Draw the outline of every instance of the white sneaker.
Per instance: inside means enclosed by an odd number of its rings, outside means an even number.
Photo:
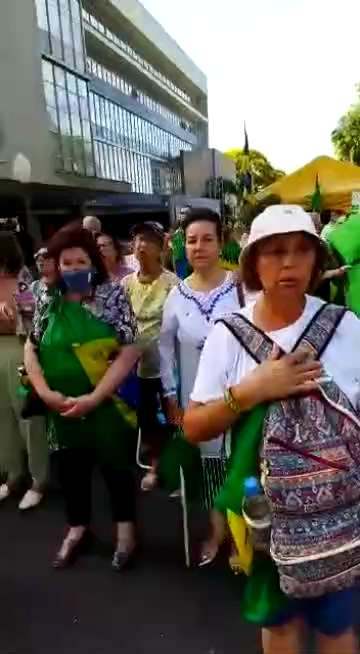
[[[29,489],[24,496],[21,501],[18,508],[22,511],[27,510],[31,508],[34,508],[39,505],[44,495],[40,492],[32,489]]]
[[[8,485],[6,484],[2,484],[0,487],[0,502],[4,500],[9,497],[10,493],[10,490]]]

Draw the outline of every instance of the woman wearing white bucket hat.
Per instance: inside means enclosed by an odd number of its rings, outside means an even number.
[[[263,448],[268,448],[269,420],[277,408],[286,408],[293,419],[286,425],[276,420],[272,423],[284,438],[293,429],[298,435],[284,450],[279,444],[272,460],[257,448],[254,457],[257,468],[259,455],[263,463],[271,461],[269,469],[263,468],[265,490],[272,521],[271,556],[280,574],[280,581],[286,577],[284,559],[279,566],[279,550],[274,551],[278,516],[269,490],[277,473],[280,479],[280,500],[284,500],[286,484],[295,477],[286,476],[287,466],[295,465],[302,467],[313,481],[315,472],[317,476],[309,491],[313,498],[324,473],[324,459],[300,447],[311,416],[302,413],[298,423],[294,412],[304,406],[305,401],[321,404],[321,397],[335,388],[340,395],[360,439],[360,321],[351,313],[324,303],[319,299],[307,294],[317,283],[326,265],[326,251],[317,234],[310,216],[298,206],[270,206],[254,220],[248,241],[241,258],[243,279],[249,291],[260,291],[256,302],[214,326],[204,347],[190,405],[184,419],[184,426],[188,439],[193,442],[210,440],[215,435],[241,424],[239,418],[256,407],[265,406],[266,418],[259,442]],[[301,620],[317,632],[319,652],[353,654],[358,651],[353,629],[354,592],[350,584],[339,584],[338,592],[315,592],[313,588],[328,588],[335,578],[329,577],[311,579],[313,593],[291,594],[282,582],[282,590],[290,596],[288,600],[284,597],[285,609],[268,619],[258,622],[263,628],[263,646],[265,654],[276,654],[280,651],[295,654],[301,651]],[[291,494],[295,517],[302,526],[311,527],[307,537],[311,540],[310,555],[317,546],[316,530],[323,516],[322,496],[316,496],[320,509],[311,522],[302,503],[304,488],[301,473]],[[320,443],[331,434],[335,439],[333,423],[327,421],[329,408],[325,407],[321,414],[325,421],[324,431],[317,430],[318,414],[314,416],[313,432]],[[335,560],[326,551],[310,559],[309,570],[317,570]],[[323,347],[311,351],[303,349],[305,333],[311,343],[323,340]],[[338,464],[339,449],[334,460],[325,471],[330,478]],[[290,545],[285,539],[288,518],[283,518],[281,547]],[[288,559],[287,575],[291,569],[295,579],[299,568],[294,567],[294,559]],[[354,567],[346,572],[355,573],[354,555],[352,549],[347,559]],[[359,514],[360,498],[353,499],[352,509]],[[338,447],[345,448],[342,438],[343,430],[335,434],[339,441]],[[359,475],[358,466],[351,464],[356,480]],[[328,329],[331,333],[325,342],[324,333]],[[328,556],[324,564],[316,561]],[[347,478],[343,485],[348,493]],[[325,528],[323,535],[326,540],[328,534]],[[346,477],[349,467],[342,474]],[[297,538],[295,531],[290,537]]]

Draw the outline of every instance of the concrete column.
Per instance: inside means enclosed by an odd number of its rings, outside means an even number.
[[[0,87],[1,91],[0,114],[0,132],[3,137],[0,141],[0,159],[9,162],[0,166],[0,176],[4,178],[12,178],[12,162],[18,152],[22,152],[31,162],[32,170],[32,181],[44,182],[48,175],[51,156],[51,144],[42,84],[40,40],[34,0],[1,0],[0,5]]]

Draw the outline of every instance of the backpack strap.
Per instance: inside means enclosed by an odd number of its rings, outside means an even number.
[[[269,358],[272,352],[274,345],[273,341],[261,330],[254,325],[244,316],[238,313],[228,314],[227,316],[218,320],[217,323],[223,323],[227,328],[240,343],[250,356],[259,364]]]
[[[240,308],[243,308],[245,305],[245,299],[244,294],[243,285],[241,277],[238,270],[233,275],[233,279],[237,294],[237,296]]]
[[[294,346],[293,352],[300,346],[304,346],[308,349],[310,348],[316,354],[316,358],[320,358],[330,342],[336,330],[347,310],[345,308],[330,304],[323,304],[313,317]],[[270,357],[275,343],[261,330],[254,325],[242,314],[233,313],[217,321],[224,324],[247,352],[259,365]],[[280,354],[285,354],[283,353],[280,348]]]
[[[316,354],[316,358],[320,359],[333,337],[347,310],[346,308],[331,304],[323,304],[315,314],[294,346],[293,351],[301,347],[309,348]]]

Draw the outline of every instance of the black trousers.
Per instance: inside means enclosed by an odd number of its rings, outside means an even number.
[[[144,443],[148,446],[150,455],[155,458],[158,458],[164,445],[172,433],[168,426],[160,423],[158,418],[159,408],[165,413],[164,399],[161,379],[157,378],[148,378],[150,379],[139,378],[139,398],[138,419],[141,430]]]
[[[64,449],[57,453],[58,476],[64,497],[67,519],[69,526],[89,526],[91,519],[92,478],[94,469],[97,464],[95,451],[83,449]],[[110,464],[103,464],[99,466],[109,494],[112,518],[114,522],[134,522],[136,513],[136,491],[134,472],[128,469],[120,470],[115,468]]]

